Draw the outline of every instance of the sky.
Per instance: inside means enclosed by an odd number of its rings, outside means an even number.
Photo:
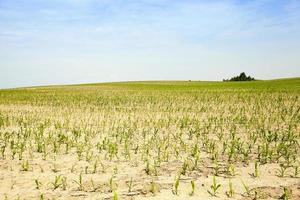
[[[300,0],[0,0],[0,88],[6,88],[39,85],[83,83],[137,80],[220,80],[231,77],[243,72],[259,79],[269,79],[300,76]]]

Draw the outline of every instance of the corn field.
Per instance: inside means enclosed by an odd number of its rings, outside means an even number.
[[[300,151],[300,78],[293,79],[266,81],[255,81],[247,83],[217,82],[137,82],[22,88],[18,89],[0,90],[0,199],[188,199],[300,199],[300,177],[299,173]]]

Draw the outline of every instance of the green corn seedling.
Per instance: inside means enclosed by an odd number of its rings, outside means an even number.
[[[217,184],[216,178],[217,177],[213,176],[213,184],[211,186],[212,192],[209,192],[214,196],[216,196],[218,189],[222,186],[219,184]]]
[[[114,193],[113,200],[118,200],[118,195],[116,191],[114,191]]]
[[[22,171],[29,171],[29,161],[27,160],[23,162],[21,166],[22,167]]]
[[[157,190],[157,186],[154,181],[153,178],[150,184],[150,191],[154,197],[155,193],[156,195]]]
[[[83,191],[84,190],[83,181],[83,177],[81,172],[79,175],[78,181],[74,180],[74,182],[78,185],[78,189],[79,191]]]
[[[39,179],[35,179],[36,189],[38,189],[39,190],[41,186],[41,182],[39,181],[37,180]]]
[[[53,187],[53,191],[60,187],[62,183],[61,180],[61,175],[57,175],[59,176],[55,176],[55,179],[53,183],[51,183]]]
[[[246,185],[246,183],[242,180],[241,180],[244,190],[247,196],[250,196],[250,189],[248,185]]]
[[[195,193],[195,183],[192,179],[191,184],[192,191],[188,194],[191,196],[193,196]]]
[[[259,175],[258,162],[256,161],[254,161],[254,171],[253,176],[257,178],[258,176],[259,178]]]
[[[180,176],[178,176],[175,180],[173,193],[176,195],[178,195],[178,190],[179,186]]]
[[[227,196],[231,198],[234,196],[235,192],[232,184],[231,179],[229,179],[229,190],[227,192]]]
[[[128,190],[128,192],[132,192],[133,182],[133,178],[131,177],[130,181],[127,182]]]
[[[289,200],[290,199],[289,196],[290,198],[290,193],[288,189],[289,188],[284,187],[283,189],[284,191],[283,192],[283,196],[282,194],[281,199],[285,200]]]
[[[280,167],[277,171],[279,177],[284,177],[286,172],[288,168],[288,167],[283,164],[280,164]]]

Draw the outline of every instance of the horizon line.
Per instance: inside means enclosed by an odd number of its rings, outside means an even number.
[[[62,84],[56,83],[44,85],[45,84],[37,85],[32,85],[16,87],[0,88],[0,90],[8,90],[32,88],[54,87],[63,86],[78,86],[93,85],[100,84],[119,83],[132,83],[137,82],[135,83],[142,82],[225,82],[222,80],[210,80],[190,79],[149,79],[147,80],[133,80],[113,81],[93,82],[69,83]],[[257,79],[254,81],[272,81],[288,79],[295,79],[300,78],[300,76],[297,76],[293,77],[283,77],[272,79]],[[230,81],[233,82],[251,82],[249,81]]]

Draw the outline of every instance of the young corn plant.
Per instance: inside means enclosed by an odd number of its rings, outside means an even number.
[[[1,146],[0,150],[2,159],[5,159],[6,143],[5,142],[5,144]]]
[[[61,181],[62,185],[62,189],[65,190],[67,190],[67,177],[63,176],[65,177],[62,177]]]
[[[173,194],[178,195],[178,190],[179,186],[180,176],[177,176],[175,179],[174,187]]]
[[[209,191],[209,192],[212,196],[216,196],[217,192],[221,186],[221,184],[218,184],[216,180],[216,178],[217,177],[213,176],[213,182],[211,186],[212,191]]]
[[[41,186],[41,182],[37,179],[35,179],[36,189],[39,190]]]
[[[233,198],[235,193],[231,179],[229,179],[229,188],[227,192],[226,193],[228,197]]]
[[[156,184],[153,178],[152,179],[150,183],[150,187],[149,192],[151,192],[151,193],[154,197],[157,192],[157,188],[158,189]]]
[[[197,152],[194,157],[194,161],[193,165],[192,170],[196,170],[198,168],[198,164],[200,159],[200,153]]]
[[[115,190],[114,193],[113,200],[118,200],[119,199],[118,196],[117,192]]]
[[[128,190],[129,193],[132,192],[133,184],[133,178],[131,177],[130,181],[127,182]]]
[[[96,187],[96,186],[93,179],[91,177],[91,181],[90,179],[92,189],[91,192],[96,192],[98,188],[99,190],[99,187]]]
[[[40,165],[39,164],[40,172],[43,173],[44,173],[44,170],[42,166]]]
[[[113,179],[113,175],[109,180],[109,192],[112,192],[117,189],[117,185],[118,184],[114,183]]]
[[[54,162],[53,164],[52,171],[55,173],[59,172],[59,170],[56,163]]]
[[[213,168],[213,172],[215,176],[218,176],[220,172],[220,168],[221,169],[219,164],[216,160]]]
[[[80,173],[78,180],[79,181],[74,180],[74,182],[78,185],[78,189],[79,191],[83,191],[84,190],[83,179],[82,173]]]
[[[250,196],[250,189],[248,185],[246,185],[246,184],[242,179],[241,181],[245,192],[243,193],[247,195],[245,196]]]
[[[39,200],[44,200],[45,198],[43,192],[41,195],[40,193]]]
[[[24,161],[21,165],[22,169],[22,171],[29,171],[29,161],[28,160]]]
[[[255,188],[254,193],[254,198],[252,199],[257,200],[259,199],[257,190]]]
[[[294,166],[294,172],[293,177],[296,178],[297,178],[299,173],[298,170],[298,166]]]
[[[277,171],[277,175],[280,177],[284,177],[288,168],[289,167],[281,163],[280,166],[280,167]]]
[[[98,160],[96,160],[93,165],[93,172],[91,173],[95,174],[97,171],[98,164]]]
[[[157,191],[157,186],[153,179],[152,179],[150,183],[150,192],[151,192],[154,197]]]
[[[16,181],[12,181],[12,183],[10,189],[13,190],[16,183]]]
[[[18,151],[19,155],[19,160],[22,160],[23,158],[23,154],[25,150],[25,143],[23,142],[24,143],[20,143],[18,149],[19,147],[19,153]]]
[[[72,172],[70,173],[75,173],[75,170],[76,164],[73,164],[70,171]]]
[[[186,175],[187,171],[189,165],[187,160],[185,160],[182,166],[181,173],[181,175]]]
[[[118,167],[116,165],[113,169],[113,174],[115,177],[118,173]]]
[[[145,171],[147,175],[150,175],[151,171],[150,166],[150,164],[148,160],[146,162],[146,166]]]
[[[226,166],[226,171],[225,171],[227,176],[230,177],[237,175],[236,174],[235,170],[235,166],[232,164],[228,163]]]
[[[193,196],[195,193],[195,184],[194,180],[191,181],[191,185],[192,191],[188,194],[191,196]]]
[[[85,168],[85,174],[88,174],[88,170],[89,166],[85,166],[84,170]]]
[[[288,188],[284,187],[283,190],[283,194],[280,199],[287,200],[291,199],[290,198],[290,192]]]
[[[59,176],[55,176],[55,178],[54,182],[51,183],[53,187],[53,191],[60,187],[62,183],[61,180],[61,175],[57,175]]]
[[[259,171],[258,167],[258,163],[255,159],[254,164],[254,168],[253,177],[257,178],[258,176],[259,178]]]
[[[90,152],[88,149],[86,152],[86,161],[89,162],[92,160],[93,156],[93,152]]]

